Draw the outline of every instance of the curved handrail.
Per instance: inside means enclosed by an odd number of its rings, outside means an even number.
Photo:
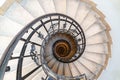
[[[20,39],[29,28],[32,27],[33,23],[34,24],[42,18],[44,17],[44,15],[36,19],[29,24],[20,31],[13,39],[9,45],[6,49],[2,56],[1,60],[0,61],[0,80],[2,80],[5,73],[5,70],[9,60],[12,54],[12,52]]]
[[[18,42],[22,37],[28,30],[28,29],[32,28],[33,25],[39,21],[45,18],[46,17],[48,16],[44,15],[40,17],[38,17],[38,18],[34,20],[30,23],[27,25],[25,25],[27,26],[23,28],[13,39],[9,45],[6,49],[2,56],[2,57],[0,61],[0,80],[4,80],[3,79],[5,72],[9,59],[10,59],[14,49],[16,46]],[[68,16],[67,16],[63,14],[55,13],[51,13],[53,14],[46,14],[49,16],[54,16],[58,15],[65,16],[74,21],[73,19]]]

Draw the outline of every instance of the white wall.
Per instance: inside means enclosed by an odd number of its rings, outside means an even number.
[[[112,50],[112,56],[106,69],[99,78],[99,80],[120,80],[120,0],[93,0],[98,4],[98,8],[106,15],[106,19],[110,25],[111,27],[111,33],[113,41]]]
[[[0,0],[0,5],[1,7],[6,0]]]
[[[112,56],[106,69],[99,78],[98,80],[120,80],[120,0],[93,0],[98,4],[98,8],[106,15],[106,19],[111,26],[111,33],[113,41],[112,50]],[[5,0],[0,0],[0,6],[2,5]]]

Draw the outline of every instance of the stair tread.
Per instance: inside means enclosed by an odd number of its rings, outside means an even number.
[[[97,61],[90,59],[87,57],[81,57],[84,58],[86,60],[91,62],[102,67],[104,66],[104,61],[102,64],[102,61]]]
[[[48,64],[49,67],[51,68],[55,65],[56,59],[53,58]]]
[[[56,74],[59,67],[60,62],[57,61],[57,59],[54,65],[53,65],[52,69]]]
[[[59,66],[57,74],[62,75],[64,75],[64,63],[60,63]]]
[[[82,2],[80,2],[80,3],[75,16],[76,21],[81,25],[82,21],[86,18],[90,10],[89,6],[86,6],[86,3]],[[79,16],[79,17],[78,18],[78,16]],[[84,28],[84,27],[83,26],[83,28]]]
[[[64,64],[64,69],[65,67],[64,72],[65,74],[63,75],[68,76],[72,76],[71,70],[70,69],[69,64],[65,63],[67,64]]]
[[[13,71],[7,72],[5,73],[4,80],[8,80],[10,78],[10,80],[16,80],[16,77],[11,77],[11,76],[16,76],[16,72],[17,72],[17,70],[13,70]],[[33,67],[36,67],[36,64],[35,63],[31,63],[25,66],[23,66],[23,70],[22,70],[23,72],[22,73],[23,73],[23,75],[24,75],[29,72]],[[10,77],[11,77],[11,78]]]
[[[0,16],[0,36],[5,36],[12,37],[16,35],[23,27],[23,26],[15,22],[4,16]],[[8,29],[9,29],[9,30],[8,31]]]
[[[47,13],[55,13],[55,11],[56,13],[54,4],[53,0],[39,0],[39,2],[46,14]]]
[[[86,65],[81,62],[79,63],[83,66],[84,66],[84,67],[87,71],[86,75],[87,73],[87,78],[93,80],[91,79],[97,75],[93,73]]]
[[[69,16],[73,18],[75,18],[75,17],[77,13],[80,2],[79,0],[67,0],[66,5],[66,14]],[[74,10],[74,11],[73,12],[73,10]]]
[[[41,80],[41,78],[44,78],[44,80],[46,76],[47,76],[43,70],[42,68],[37,74],[36,73],[34,77],[32,77],[32,80]]]
[[[108,48],[107,43],[103,43],[105,44],[99,44],[91,45],[87,45],[85,51],[91,52],[100,53],[107,54],[108,52]]]
[[[83,58],[79,59],[79,61],[83,64],[81,65],[85,65],[84,66],[93,76],[94,78],[97,74],[97,72],[99,72],[101,68],[101,66],[95,64]],[[92,77],[92,76],[91,75],[91,77]]]
[[[54,0],[54,3],[57,14],[58,13],[66,14],[66,0]]]
[[[0,43],[1,47],[0,48],[0,53],[1,51],[0,55],[2,56],[2,55],[7,47],[9,45],[7,44],[11,44],[10,43],[13,38],[13,37],[1,36],[0,37],[0,41],[1,39]],[[3,45],[3,43],[4,43],[4,44]]]
[[[106,57],[107,55],[94,54],[91,52],[84,52],[83,57],[84,57],[99,64],[104,65],[104,63],[106,59]]]
[[[91,76],[93,76],[90,71],[86,69],[87,68],[83,66],[79,60],[79,59],[73,63],[75,63],[75,64],[79,65],[79,72],[80,70],[81,74],[85,74],[89,80],[90,75]]]
[[[86,31],[85,30],[86,35],[85,33],[86,37],[87,38],[88,38],[95,35],[100,33],[106,30],[106,28],[102,26],[98,23],[97,23],[93,25]]]
[[[104,66],[104,61],[105,63],[106,57],[108,55],[102,55],[89,53],[85,52],[87,53],[84,53],[84,55],[82,57],[87,60],[96,64],[101,65],[99,66]]]
[[[80,73],[76,67],[74,63],[69,63],[70,68],[72,73],[72,76],[76,76],[80,75]]]
[[[104,32],[97,34],[93,36],[86,39],[86,44],[91,44],[104,43],[108,42],[108,38],[105,32]]]
[[[32,16],[34,16],[36,18],[45,14],[45,13],[38,1],[39,0],[22,0],[20,3],[28,12],[32,14]]]
[[[94,12],[89,10],[87,14],[85,15],[88,15],[84,18],[83,19],[85,20],[82,20],[81,25],[86,32],[86,28],[87,29],[93,24],[97,21],[97,17],[95,13]]]
[[[24,26],[26,25],[34,19],[31,14],[24,9],[19,3],[15,2],[14,1],[13,5],[11,5],[9,9],[8,9],[4,15],[14,21]]]

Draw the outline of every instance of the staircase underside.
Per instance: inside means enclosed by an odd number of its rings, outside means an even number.
[[[60,79],[65,80],[74,80],[78,79],[83,80],[93,80],[98,78],[102,72],[107,67],[108,60],[111,56],[111,48],[112,40],[109,31],[111,30],[109,24],[105,20],[105,15],[100,11],[96,8],[96,4],[90,0],[7,0],[0,8],[0,41],[1,39],[0,45],[2,45],[0,50],[3,54],[0,53],[0,80],[47,80],[51,78],[56,80]]]

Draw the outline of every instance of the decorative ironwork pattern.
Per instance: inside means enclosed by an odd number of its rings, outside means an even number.
[[[49,21],[48,22],[48,23],[45,23],[42,19],[41,22],[43,26],[46,31],[47,35],[44,39],[41,45],[42,45],[41,48],[41,59],[43,67],[47,75],[48,74],[50,77],[49,72],[50,72],[56,76],[59,76],[59,74],[58,74],[53,71],[52,70],[48,64],[49,62],[55,58],[56,58],[57,61],[64,63],[70,63],[78,59],[83,53],[85,49],[86,43],[86,41],[84,33],[81,27],[76,21],[71,18],[67,16],[62,14],[58,14],[52,15],[48,14],[50,15],[46,15],[44,19]],[[49,57],[51,56],[54,58],[52,59],[51,57],[51,60],[47,61],[48,56]],[[50,24],[48,25],[50,25],[50,27],[46,25]],[[63,79],[65,78],[66,80],[65,76]],[[50,17],[50,22],[49,20]],[[47,70],[46,68],[47,66]]]
[[[46,24],[41,20],[43,25],[45,25],[43,26],[48,34],[45,38],[43,43],[42,45],[43,51],[40,51],[42,52],[40,53],[45,55],[41,57],[43,57],[54,56],[57,60],[62,62],[67,63],[74,61],[80,57],[83,53],[85,48],[86,42],[84,33],[80,25],[75,21],[71,18],[65,15],[60,14],[56,15],[53,16],[47,15],[48,17],[45,18],[51,17],[50,18],[50,22],[46,23]],[[46,26],[44,26],[48,24],[51,23],[50,25],[51,25],[49,29],[47,31],[46,28],[50,26]],[[55,17],[54,21],[53,19],[52,21],[52,17]]]
[[[46,61],[46,57],[51,56],[52,56],[58,60],[59,61],[64,63],[68,63],[72,62],[76,60],[83,54],[86,44],[85,36],[83,31],[80,25],[74,20],[68,16],[62,14],[56,13],[52,13],[54,14],[48,14],[40,17],[36,19],[29,24],[18,33],[9,46],[4,54],[2,60],[1,58],[0,68],[1,74],[4,75],[4,72],[10,70],[10,66],[6,69],[5,65],[6,67],[8,63],[8,61],[13,60],[18,60],[16,76],[16,80],[23,80],[27,78],[36,71],[42,67],[43,67],[43,69],[46,74],[46,78],[48,78],[48,76],[52,76],[50,74],[56,75],[51,77],[59,78],[62,76],[55,74],[53,73],[55,72],[49,71],[51,70],[47,68],[50,66],[48,66]],[[27,73],[23,75],[22,73],[23,67],[23,63],[25,58],[30,58],[31,56],[31,60],[35,63],[37,67]],[[23,42],[23,44],[19,56],[14,56],[14,51],[19,42]],[[39,39],[41,43],[35,42],[32,38],[34,39],[33,36],[36,36],[35,40],[36,39]],[[48,46],[50,48],[47,50],[51,49],[51,53],[50,51],[48,55],[45,51]],[[64,79],[71,78],[71,79],[76,77],[65,77],[64,75]],[[26,54],[28,50],[29,54]],[[44,77],[40,78],[43,79],[43,78]],[[37,36],[35,35],[37,34]],[[51,44],[52,42],[52,46]],[[24,37],[25,36],[27,37]]]

